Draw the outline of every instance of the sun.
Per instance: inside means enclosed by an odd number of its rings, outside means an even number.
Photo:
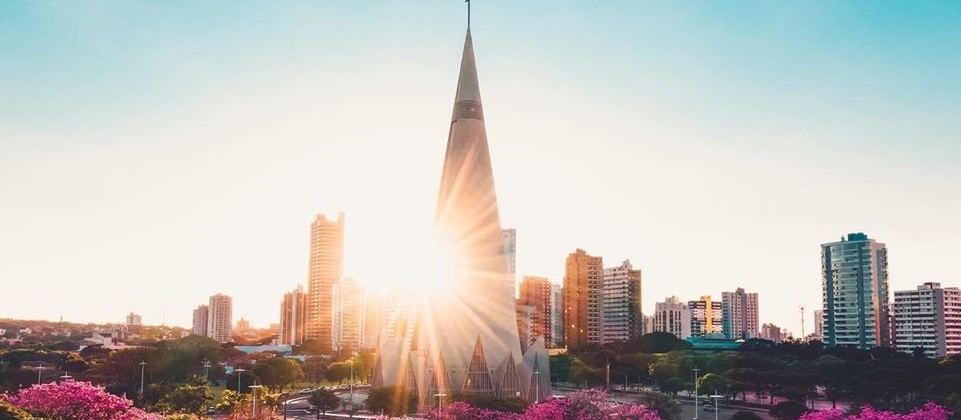
[[[421,307],[434,306],[439,303],[446,302],[456,299],[463,283],[463,253],[455,243],[441,234],[435,233],[422,258],[422,263],[406,284],[414,299]]]

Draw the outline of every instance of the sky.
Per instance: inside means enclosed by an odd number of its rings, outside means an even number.
[[[310,222],[316,213],[346,212],[345,273],[376,290],[418,280],[417,260],[433,214],[465,28],[466,10],[461,0],[278,2],[258,1],[72,2],[0,1],[0,317],[117,323],[134,310],[149,324],[190,325],[191,310],[216,292],[232,295],[236,314],[261,327],[277,321],[282,293],[306,282]],[[643,270],[643,310],[673,294],[687,300],[740,287],[759,293],[760,319],[800,333],[799,306],[808,307],[806,332],[813,331],[811,310],[820,306],[820,244],[860,231],[889,246],[890,290],[911,289],[925,280],[961,287],[961,133],[961,4],[954,2],[849,1],[739,2],[532,1],[474,0],[471,24],[502,224],[517,229],[517,274],[546,276],[561,283],[566,255],[581,247],[613,267],[626,259]]]

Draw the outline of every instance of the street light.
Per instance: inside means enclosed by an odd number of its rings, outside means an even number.
[[[715,405],[715,420],[718,420],[718,401],[722,396],[717,394],[717,390],[715,390],[715,394],[714,395],[710,395],[709,397],[714,399]]]
[[[204,375],[205,386],[206,385],[210,386],[209,385],[208,379],[209,369],[211,365],[208,359],[205,358],[203,361]]]
[[[448,394],[442,393],[437,393],[432,396],[437,397],[438,405],[438,413],[440,413],[442,406],[442,397],[446,396]]]
[[[42,364],[38,366],[38,377],[37,382],[38,386],[41,382],[41,379],[42,371],[44,368]]]
[[[353,358],[348,359],[350,370],[349,394],[350,400],[350,410],[353,411],[354,406],[353,385],[354,379],[353,362]],[[352,413],[351,416],[352,418]]]
[[[142,361],[139,365],[141,366],[141,381],[139,394],[142,397],[144,393],[145,371],[146,362]]]
[[[263,387],[261,385],[257,385],[255,381],[255,384],[249,387],[250,390],[251,388],[251,395],[253,403],[252,404],[252,417],[256,418],[257,412],[257,399],[256,390]]]
[[[538,366],[535,365],[535,370],[534,368],[533,374],[535,377],[535,404],[539,402],[539,376],[541,373]]]
[[[694,389],[695,399],[695,404],[694,419],[697,420],[698,418],[698,373],[700,369],[695,367],[694,369],[693,367],[695,391]]]
[[[241,386],[241,377],[243,372],[246,372],[246,369],[240,368],[234,370],[236,373],[238,383],[237,386],[237,390],[238,394],[240,394]]]
[[[62,381],[66,381],[72,379],[73,377],[66,373],[65,374],[59,377]]]

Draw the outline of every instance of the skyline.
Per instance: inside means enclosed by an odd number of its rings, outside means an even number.
[[[684,301],[741,287],[759,294],[760,320],[799,332],[797,305],[808,307],[808,326],[820,301],[819,246],[852,232],[864,232],[890,247],[891,290],[908,290],[925,281],[961,284],[961,270],[949,264],[957,247],[961,145],[954,139],[961,89],[959,29],[947,25],[960,8],[930,6],[891,26],[892,11],[866,4],[866,21],[846,22],[856,5],[766,6],[751,10],[676,6],[600,6],[578,18],[579,6],[563,3],[546,12],[554,22],[520,22],[537,7],[484,2],[471,10],[503,226],[517,228],[517,273],[562,281],[564,258],[578,247],[605,258],[608,268],[628,259],[643,271],[644,308],[675,294]],[[165,307],[167,324],[188,325],[190,310],[214,292],[233,295],[237,314],[260,326],[275,318],[283,293],[306,281],[310,221],[315,213],[346,212],[346,275],[368,283],[418,269],[401,250],[419,249],[429,231],[444,141],[442,118],[448,116],[464,5],[392,5],[366,15],[351,6],[238,7],[230,18],[203,29],[215,6],[195,6],[210,14],[183,22],[164,14],[142,32],[123,25],[124,14],[151,11],[148,5],[119,5],[95,19],[42,12],[43,4],[7,3],[0,10],[0,37],[29,41],[23,49],[0,55],[0,92],[14,101],[0,102],[0,140],[8,153],[0,153],[0,227],[1,279],[15,279],[8,293],[29,298],[5,304],[0,317],[110,321],[133,311],[155,325]],[[199,33],[214,34],[182,52],[159,41],[184,41]],[[55,44],[57,32],[79,34],[64,57]],[[33,29],[21,19],[32,13],[59,22]],[[746,27],[726,27],[735,12],[749,12]],[[88,305],[107,290],[123,304]],[[65,292],[35,298],[38,281]],[[295,36],[329,34],[348,46]],[[700,31],[678,37],[686,17]],[[863,191],[860,210],[849,202],[852,190]],[[821,64],[806,66],[781,48]],[[756,28],[776,39],[751,39]],[[96,58],[128,65],[112,70]],[[357,28],[332,23],[348,16]],[[629,17],[652,26],[635,29]],[[73,63],[78,75],[57,66]],[[248,32],[244,23],[266,22]],[[834,32],[855,38],[826,39]],[[630,37],[635,43],[610,43]]]

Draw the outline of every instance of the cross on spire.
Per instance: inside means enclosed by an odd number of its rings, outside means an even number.
[[[467,26],[469,30],[470,28],[470,0],[465,0],[465,3],[467,3]]]

